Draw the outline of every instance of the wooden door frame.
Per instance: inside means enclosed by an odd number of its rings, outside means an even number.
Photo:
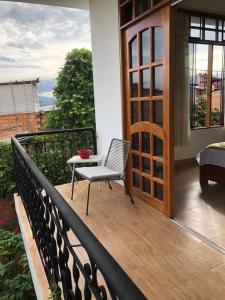
[[[169,65],[166,69],[168,70],[164,74],[166,77],[165,83],[166,81],[169,85],[165,88],[164,89],[165,93],[164,98],[170,100],[163,104],[168,106],[164,110],[163,115],[167,109],[169,116],[169,118],[165,118],[167,121],[167,123],[163,125],[168,127],[168,137],[169,141],[166,141],[167,147],[166,155],[167,155],[166,159],[169,161],[169,165],[166,166],[170,175],[166,179],[168,188],[166,196],[169,197],[170,201],[167,201],[164,209],[162,213],[169,218],[173,217],[173,196],[174,188],[173,184],[174,172],[174,140],[173,107],[172,100],[174,87],[174,81],[172,80],[173,68],[172,62],[174,53],[173,48],[174,50],[174,8],[169,6],[158,9],[164,9],[163,13],[163,17],[169,25],[165,27],[164,33],[167,38],[168,43],[165,43],[164,54],[166,57],[165,61],[169,61]],[[121,72],[121,83],[122,105],[122,122],[123,138],[126,139],[128,138],[128,127],[127,104],[127,96],[126,92],[129,88],[129,81],[127,77],[127,71],[126,67],[128,63],[126,54],[128,50],[127,47],[126,40],[124,37],[127,26],[125,28],[121,28],[120,34],[120,38]],[[140,21],[144,18],[148,17],[157,11],[153,10],[143,16]],[[126,176],[126,180],[128,181],[128,185],[130,186],[130,176]],[[133,24],[129,25],[133,27]]]

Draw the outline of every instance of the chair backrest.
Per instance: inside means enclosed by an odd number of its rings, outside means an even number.
[[[111,170],[124,174],[128,159],[129,154],[130,152],[131,144],[129,141],[113,138],[110,145],[106,159],[105,164],[105,166]]]

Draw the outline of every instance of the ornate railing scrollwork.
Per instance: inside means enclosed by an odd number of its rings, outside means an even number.
[[[22,199],[43,265],[50,287],[54,283],[64,299],[69,300],[93,299],[94,298],[103,300],[112,299],[142,300],[146,298],[119,265],[96,238],[79,217],[41,171],[25,150],[29,148],[31,152],[37,147],[37,144],[32,148],[30,137],[37,136],[34,134],[26,134],[17,136],[12,138],[12,145],[14,156],[14,160],[17,190]],[[90,129],[76,129],[72,131],[59,131],[51,133],[58,135],[68,133],[85,134],[90,132]],[[93,142],[93,149],[96,153],[96,141]],[[56,145],[57,141],[55,139],[51,145]],[[45,147],[49,147],[49,143],[45,141]],[[47,134],[45,133],[38,133],[39,136]]]

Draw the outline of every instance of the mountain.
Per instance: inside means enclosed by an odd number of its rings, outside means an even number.
[[[52,106],[53,108],[53,105],[56,100],[56,99],[53,95],[53,91],[56,84],[56,79],[48,79],[44,80],[41,80],[38,85],[39,96],[39,100],[41,107],[48,106]]]

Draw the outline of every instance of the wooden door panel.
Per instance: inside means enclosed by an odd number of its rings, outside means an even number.
[[[170,91],[170,57],[169,53],[170,49],[170,7],[165,7],[139,21],[130,27],[124,30],[122,34],[123,56],[124,100],[124,121],[125,135],[132,143],[131,156],[128,163],[128,184],[133,194],[145,201],[165,215],[170,216],[171,200],[171,150],[172,146],[171,135],[171,120],[170,116],[171,112]]]

